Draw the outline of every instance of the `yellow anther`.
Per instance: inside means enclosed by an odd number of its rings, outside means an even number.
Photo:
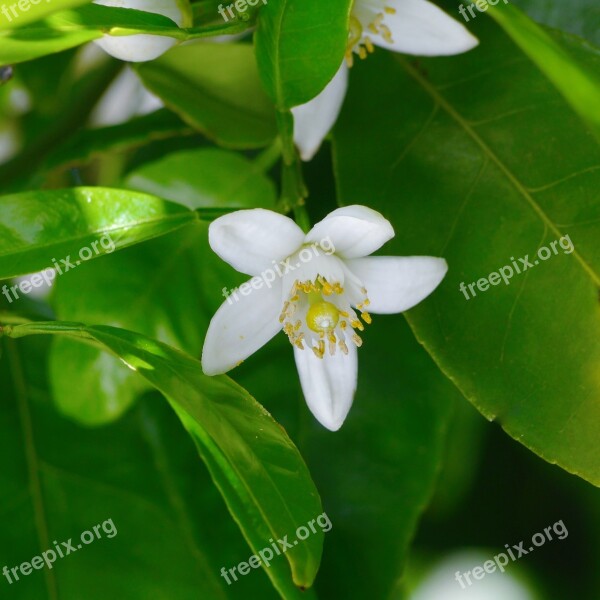
[[[361,317],[367,324],[371,324],[372,323],[372,319],[369,313],[367,312],[363,312],[361,313]]]
[[[382,24],[380,27],[380,32],[385,41],[391,44],[393,41],[392,33],[388,27]]]
[[[323,340],[319,340],[318,348],[321,356],[324,356],[325,352],[325,341]]]
[[[361,338],[355,332],[352,337],[353,342],[354,342],[357,347],[361,347],[363,342]]]
[[[387,6],[385,6],[384,9],[385,12],[389,14],[396,14],[396,12],[397,12],[395,8]]]
[[[353,320],[351,320],[350,323],[352,327],[361,331],[364,331],[364,327],[362,323],[359,320],[355,319]]]
[[[344,340],[339,340],[338,345],[342,352],[346,355],[348,355],[348,349],[346,344]]]
[[[349,26],[348,43],[347,48],[351,52],[355,45],[360,42],[363,33],[363,29],[361,23],[356,17],[352,16],[350,18]]]

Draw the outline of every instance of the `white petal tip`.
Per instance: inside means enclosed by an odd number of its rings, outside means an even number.
[[[203,373],[208,376],[212,376],[221,375],[225,373],[230,369],[227,368],[223,368],[223,365],[219,365],[215,360],[211,358],[207,358],[206,354],[203,350],[203,354],[201,364]]]
[[[321,425],[330,431],[333,432],[339,431],[345,421],[345,417],[342,419],[334,419],[332,418],[327,420],[323,419],[317,419]]]

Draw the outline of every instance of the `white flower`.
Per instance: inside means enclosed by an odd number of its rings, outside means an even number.
[[[369,313],[390,314],[406,311],[428,296],[440,283],[447,271],[446,260],[432,257],[369,257],[395,234],[391,224],[379,213],[367,207],[355,205],[335,210],[306,234],[289,218],[265,209],[241,210],[219,218],[209,227],[209,242],[215,252],[238,271],[255,277],[239,288],[243,293],[228,297],[211,320],[204,344],[202,362],[204,372],[209,375],[224,374],[259,349],[282,329],[291,341],[304,395],[310,409],[321,424],[333,431],[340,428],[351,406],[357,383],[357,348],[363,344],[359,334],[372,319]]]
[[[129,36],[117,36],[105,35],[100,39],[93,42],[112,56],[121,60],[131,62],[141,62],[153,60],[160,56],[176,44],[177,40],[171,37],[147,34],[138,34]],[[183,12],[179,6],[177,0],[93,0],[94,3],[112,7],[134,9],[151,13],[160,14],[169,18],[181,28],[184,24],[185,18]]]
[[[442,56],[463,53],[477,46],[478,40],[464,27],[428,0],[355,0],[351,13],[348,46],[345,59],[337,74],[323,91],[311,101],[291,109],[295,119],[294,138],[303,160],[308,161],[314,156],[339,115],[347,89],[348,81],[348,67],[352,66],[355,54],[364,59],[378,46],[392,51],[421,56]]]

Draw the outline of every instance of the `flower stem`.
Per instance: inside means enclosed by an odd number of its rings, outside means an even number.
[[[296,221],[301,228],[306,232],[310,229],[310,221],[305,204],[305,199],[307,195],[307,190],[303,179],[302,166],[293,138],[293,117],[290,111],[277,111],[277,121],[281,139],[283,160],[282,169],[282,188],[280,206],[285,213],[293,210]]]
[[[281,140],[278,138],[271,145],[264,150],[255,158],[254,163],[255,170],[262,173],[266,173],[271,170],[280,158],[282,154]]]

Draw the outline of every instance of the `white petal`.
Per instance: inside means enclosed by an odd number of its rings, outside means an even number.
[[[302,160],[307,161],[311,160],[319,149],[324,139],[335,123],[341,110],[348,86],[348,67],[344,61],[335,76],[322,92],[308,103],[292,108],[294,119],[294,140],[300,151]]]
[[[368,311],[377,314],[391,314],[405,311],[419,303],[434,291],[444,277],[448,269],[445,259],[425,256],[413,256],[411,257],[371,257],[347,260],[345,265],[364,283],[370,303]]]
[[[478,45],[478,40],[460,23],[449,16],[439,8],[426,0],[357,0],[355,12],[372,42],[378,46],[402,53],[423,56],[439,56],[459,54],[467,51]],[[372,35],[367,28],[377,13],[383,13],[383,5],[395,9],[395,14],[384,13],[384,24],[391,32],[392,42],[385,41],[381,35]]]
[[[395,235],[392,225],[378,212],[367,207],[358,205],[353,205],[334,210],[324,219],[313,227],[306,237],[307,242],[319,243],[325,240],[335,248],[335,254],[344,258],[355,258],[367,256],[379,248]]]
[[[170,37],[145,34],[140,34],[129,36],[117,36],[105,35],[94,42],[110,55],[121,60],[131,62],[141,62],[153,60],[160,56],[176,44],[177,40]],[[177,5],[176,0],[94,0],[94,3],[114,7],[133,9],[163,15],[174,21],[177,25],[182,26],[183,22],[183,14]]]
[[[263,209],[250,209],[237,211],[223,216],[212,222],[209,228],[209,243],[214,252],[240,272],[251,275],[257,275],[266,270],[274,268],[273,262],[277,263],[295,252],[303,243],[305,234],[291,219],[275,212]]]
[[[322,359],[317,358],[311,350],[306,347],[303,351],[294,346],[294,354],[303,392],[309,408],[318,421],[329,430],[336,431],[341,427],[351,407],[356,389],[358,367],[356,347],[352,344],[348,344],[348,356],[338,351],[334,356],[327,355]]]
[[[221,306],[211,320],[204,343],[202,354],[202,370],[208,375],[215,375],[224,373],[236,366],[263,346],[281,330],[282,326],[278,319],[282,309],[281,294],[281,282],[279,278],[268,287],[264,284],[258,289],[252,288],[248,295],[243,295],[239,289],[234,291]]]

